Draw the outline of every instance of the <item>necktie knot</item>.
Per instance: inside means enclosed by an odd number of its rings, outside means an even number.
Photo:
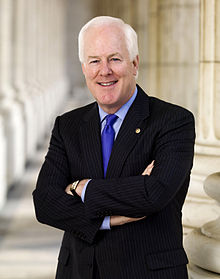
[[[118,117],[117,115],[113,114],[108,114],[106,117],[106,124],[107,126],[111,126],[112,127],[113,126],[115,122]]]

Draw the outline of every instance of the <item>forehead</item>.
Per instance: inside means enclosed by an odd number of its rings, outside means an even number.
[[[104,25],[106,26],[92,27],[91,27],[86,31],[84,39],[84,51],[86,56],[95,56],[108,55],[112,53],[118,53],[126,55],[128,52],[124,33],[120,27],[115,25]]]

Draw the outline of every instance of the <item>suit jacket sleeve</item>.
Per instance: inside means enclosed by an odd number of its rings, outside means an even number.
[[[48,153],[47,154],[39,175],[36,188],[33,194],[36,216],[39,221],[65,231],[71,232],[76,236],[91,243],[99,229],[102,222],[103,218],[97,218],[91,221],[86,215],[85,211],[85,207],[80,198],[76,196],[72,196],[65,193],[65,189],[75,178],[71,177],[65,148],[59,130],[59,117],[55,120],[55,125],[53,130]]]
[[[168,111],[164,116],[160,123],[154,128],[158,130],[154,139],[154,147],[152,153],[155,160],[155,165],[150,176],[146,175],[145,176],[139,175],[130,177],[102,179],[95,179],[90,182],[87,188],[85,199],[86,214],[90,219],[110,215],[120,215],[134,217],[147,216],[163,209],[168,203],[172,201],[183,185],[188,185],[190,173],[192,166],[194,147],[195,134],[194,129],[194,119],[191,113],[184,109],[178,109],[175,111]]]

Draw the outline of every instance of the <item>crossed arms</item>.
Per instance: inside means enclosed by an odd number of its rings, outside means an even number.
[[[110,227],[116,226],[123,225],[127,223],[138,221],[146,218],[146,216],[141,217],[137,218],[124,216],[117,215],[119,216],[110,216]],[[85,185],[88,181],[90,179],[84,179],[80,181],[75,191],[77,195],[81,197],[82,191]],[[152,170],[154,166],[154,161],[152,161],[146,168],[142,174],[143,175],[150,175]],[[66,193],[73,196],[74,194],[70,190],[71,184],[69,184],[65,190]]]
[[[92,243],[96,234],[99,230],[105,216],[111,216],[111,226],[116,226],[139,220],[161,210],[174,198],[176,194],[181,188],[183,184],[188,185],[188,179],[192,165],[194,141],[195,137],[194,128],[194,120],[190,112],[175,115],[162,121],[170,123],[165,127],[161,127],[152,141],[154,144],[153,158],[155,159],[155,164],[149,171],[148,166],[141,175],[126,177],[103,179],[93,179],[90,181],[87,189],[84,204],[78,195],[74,196],[67,194],[68,190],[68,186],[75,178],[70,173],[70,157],[73,150],[67,150],[68,145],[63,134],[60,123],[62,118],[57,118],[52,134],[49,150],[40,172],[36,188],[33,194],[36,214],[38,221],[71,233],[87,242]],[[77,168],[80,156],[74,153],[73,155],[75,161],[73,165]],[[80,195],[81,187],[78,186],[78,194]],[[81,183],[83,188],[84,182]]]

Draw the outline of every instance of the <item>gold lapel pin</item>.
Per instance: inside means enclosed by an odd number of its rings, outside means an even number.
[[[138,127],[135,131],[136,134],[139,134],[141,131],[140,127],[139,129]]]

